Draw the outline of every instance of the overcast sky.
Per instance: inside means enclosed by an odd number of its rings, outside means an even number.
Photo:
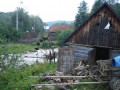
[[[6,12],[15,11],[17,6],[22,6],[30,15],[33,14],[31,15],[36,15],[40,16],[40,17],[44,22],[49,21],[64,20],[74,20],[75,18],[75,16],[78,10],[78,6],[81,4],[79,3],[83,0],[0,0],[0,12]],[[84,0],[87,2],[89,9],[89,11],[92,6],[94,2],[94,0]],[[23,1],[23,4],[20,4],[20,1]]]

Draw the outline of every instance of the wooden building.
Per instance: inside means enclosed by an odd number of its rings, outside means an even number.
[[[120,19],[109,5],[106,2],[95,12],[82,24],[78,27],[78,29],[73,32],[64,42],[64,43],[68,42],[75,45],[86,46],[92,48],[92,51],[90,48],[90,51],[88,53],[88,60],[89,64],[95,64],[95,62],[96,60],[105,59],[113,58],[113,56],[119,55],[120,43]],[[116,51],[117,50],[119,51]]]
[[[56,40],[57,38],[57,32],[61,32],[67,30],[72,30],[74,26],[72,25],[52,25],[49,30],[48,35],[48,37],[52,40]]]
[[[36,40],[33,40],[37,38],[37,34],[33,28],[32,28],[31,32],[27,31],[25,33],[20,41],[20,43],[31,44],[33,44],[31,43],[35,41]]]

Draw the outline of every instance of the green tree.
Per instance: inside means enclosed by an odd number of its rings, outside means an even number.
[[[101,0],[95,0],[94,4],[93,5],[91,10],[91,14],[95,12],[102,4]]]
[[[37,33],[44,32],[44,24],[42,20],[39,16],[31,16],[31,21],[32,27],[34,27]]]
[[[44,25],[42,20],[39,16],[35,16],[31,15],[33,16],[28,15],[28,13],[22,8],[18,8],[18,14],[19,12],[18,17],[18,28],[24,32],[29,31],[33,28],[31,27],[35,27],[36,32],[38,33],[43,30],[44,30]],[[16,11],[15,11],[12,16],[12,22],[14,27],[16,27]]]
[[[31,24],[30,23],[30,17],[26,11],[22,8],[18,8],[18,22],[19,30],[20,28],[23,32],[28,31],[32,28]],[[14,27],[16,27],[16,11],[15,11],[12,16],[12,22]]]
[[[101,2],[106,2],[112,5],[114,5],[116,2],[117,4],[119,0],[101,0]]]
[[[72,30],[64,30],[66,31],[61,31],[63,32],[59,33],[58,38],[58,43],[59,45],[63,45],[63,41],[74,31]]]
[[[119,10],[120,6],[120,3],[115,3],[117,4],[111,5],[111,6],[115,12],[116,12],[119,17],[120,15],[120,8]]]
[[[80,6],[78,8],[78,12],[75,18],[75,23],[74,24],[76,29],[80,24],[81,24],[87,19],[89,15],[88,12],[87,3],[83,0],[80,4]]]
[[[63,21],[62,22],[54,24],[55,25],[68,25],[67,22]]]

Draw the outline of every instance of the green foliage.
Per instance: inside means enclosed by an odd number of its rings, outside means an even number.
[[[8,70],[12,70],[18,65],[19,61],[19,59],[20,55],[16,55],[15,53],[11,54],[11,56],[9,55],[7,46],[5,45],[1,45],[0,48],[0,52],[1,50],[0,55],[0,65],[1,63],[0,67],[2,68],[2,71]]]
[[[31,30],[34,25],[35,27],[35,29],[37,33],[45,31],[44,30],[44,24],[40,17],[36,16],[31,16],[22,8],[18,8],[18,14],[19,12],[18,19],[18,26],[19,30],[16,30],[16,11],[8,13],[0,12],[0,35],[1,33],[0,37],[0,43],[4,41],[2,40],[1,42],[1,38],[2,38],[4,37],[7,42],[11,41],[15,41],[15,42],[19,40],[23,35],[24,32],[29,31]]]
[[[31,16],[30,19],[31,17],[31,21],[32,25],[30,26],[34,25],[35,22],[35,29],[37,33],[43,33],[44,31],[44,24],[42,20],[39,16]]]
[[[63,21],[62,22],[54,24],[55,25],[68,25],[67,22]]]
[[[28,15],[28,11],[27,13],[23,8],[18,8],[18,28],[22,30],[23,32],[30,31],[32,28],[32,26],[33,28],[35,23],[35,29],[38,34],[40,31],[44,31],[44,30],[43,26],[44,28],[44,23],[43,22],[39,16],[32,16],[34,15],[30,16]],[[16,12],[17,11],[13,12],[12,19],[13,26],[16,27]]]
[[[38,78],[37,80],[37,78],[33,79],[34,78],[29,78],[29,76],[36,75],[43,75],[43,74],[51,71],[55,72],[56,70],[56,62],[55,64],[53,63],[51,64],[47,63],[41,64],[43,63],[39,64],[41,63],[33,65],[30,66],[26,65],[21,66],[17,69],[11,70],[13,71],[8,71],[0,72],[0,90],[31,90],[32,88],[31,89],[31,84],[35,84],[36,82],[36,84],[42,81],[41,80],[41,79]]]
[[[64,30],[66,31],[62,31],[58,36],[58,43],[59,45],[63,45],[63,41],[74,31],[72,30]]]
[[[40,43],[40,48],[46,49],[50,48],[49,42],[47,41],[42,41],[44,42]]]
[[[120,6],[120,3],[115,3],[117,4],[111,5],[111,6],[115,12],[116,12],[119,17],[120,15],[120,8],[119,10]]]
[[[95,0],[94,4],[93,5],[91,10],[91,14],[95,12],[102,4],[102,1],[100,0]]]
[[[75,24],[74,22],[75,28],[75,29],[79,27],[78,26],[84,22],[88,17],[89,16],[88,12],[87,3],[83,0],[80,4],[80,6],[78,8],[78,12],[75,18]]]
[[[7,42],[5,37],[1,34],[0,35],[0,44],[5,44]]]
[[[112,5],[114,5],[116,2],[117,4],[119,0],[101,0],[102,3],[106,2]]]

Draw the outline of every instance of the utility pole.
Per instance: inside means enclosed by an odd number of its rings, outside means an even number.
[[[18,30],[18,8],[17,6],[16,17],[16,30]]]
[[[34,20],[34,31],[35,29],[35,18]]]
[[[16,16],[16,30],[18,30],[18,15],[19,17],[18,13],[19,15],[18,11],[19,7],[22,7],[23,2],[21,0],[18,6],[17,5]]]

